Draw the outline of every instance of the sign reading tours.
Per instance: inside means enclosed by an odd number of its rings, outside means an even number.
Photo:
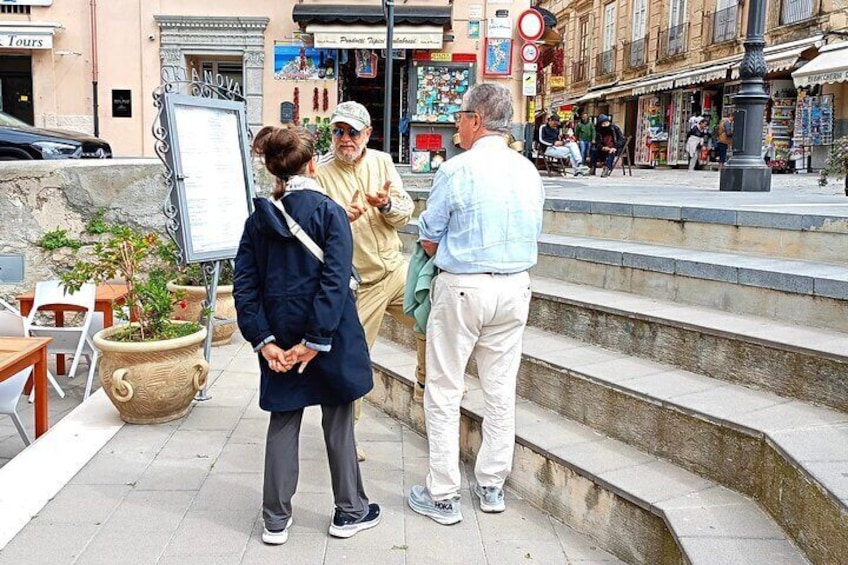
[[[51,49],[53,46],[53,36],[49,34],[35,34],[23,32],[21,33],[5,32],[0,34],[0,48],[15,49]]]
[[[243,228],[250,211],[250,201],[254,194],[252,170],[250,164],[245,109],[243,102],[167,94],[163,111],[167,126],[171,150],[168,154],[175,181],[174,192],[181,217],[179,238],[186,262],[190,263],[234,258]]]

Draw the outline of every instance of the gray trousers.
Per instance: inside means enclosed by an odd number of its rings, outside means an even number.
[[[303,413],[303,409],[286,412],[271,412],[266,442],[265,469],[263,495],[263,515],[265,527],[270,530],[279,530],[284,528],[292,514],[291,500],[296,491],[299,473],[299,437]],[[353,403],[337,406],[322,406],[322,424],[329,463],[335,506],[344,513],[363,518],[368,513],[369,501],[364,491],[355,446],[353,411]]]

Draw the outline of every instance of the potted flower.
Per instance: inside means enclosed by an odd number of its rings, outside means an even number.
[[[827,184],[829,176],[845,176],[845,195],[848,196],[848,135],[836,140],[831,147],[824,167],[820,172],[819,185],[824,186]]]
[[[207,330],[195,322],[171,320],[173,305],[182,298],[167,290],[168,268],[162,257],[163,246],[159,237],[153,233],[142,234],[125,227],[115,227],[109,240],[95,245],[91,260],[79,260],[71,270],[60,277],[68,291],[78,290],[86,281],[102,282],[118,277],[124,278],[127,286],[126,308],[115,308],[116,317],[129,323],[103,329],[94,336],[94,343],[102,353],[99,372],[103,388],[118,410],[122,419],[130,423],[160,423],[180,418],[187,413],[196,392],[204,388],[209,368],[201,352]]]
[[[173,307],[173,319],[195,321],[200,319],[203,308],[203,302],[206,298],[205,276],[200,264],[191,264],[184,267],[177,267],[173,280],[169,281],[167,286],[170,291],[182,297]],[[214,310],[214,315],[218,318],[233,320],[227,323],[213,326],[212,346],[217,346],[229,343],[236,328],[235,318],[236,314],[233,295],[233,271],[230,261],[222,261],[221,266]]]

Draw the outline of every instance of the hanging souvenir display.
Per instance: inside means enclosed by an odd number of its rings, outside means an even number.
[[[412,121],[427,122],[454,123],[454,112],[461,110],[462,97],[468,89],[471,73],[468,67],[440,65],[419,65],[416,70],[417,86],[417,105],[412,117]]]
[[[312,109],[317,112],[319,109],[319,91],[317,86],[313,90],[313,105],[312,103],[313,108]]]
[[[376,78],[377,74],[377,70],[378,58],[376,54],[367,49],[358,49],[355,51],[356,75],[359,78]]]
[[[294,108],[293,119],[295,124],[299,124],[299,114],[300,110],[299,103],[299,88],[295,86],[293,94],[293,102]]]
[[[328,112],[329,102],[328,90],[326,86],[324,86],[323,89],[322,112]]]

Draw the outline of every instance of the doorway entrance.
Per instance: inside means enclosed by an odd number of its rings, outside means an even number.
[[[31,125],[34,125],[33,90],[31,55],[0,55],[0,110]]]
[[[341,52],[339,71],[339,101],[355,101],[364,105],[369,112],[373,129],[368,146],[383,151],[384,110],[386,101],[384,97],[386,62],[379,51],[361,50],[359,58],[368,57],[372,54],[376,55],[376,73],[372,79],[357,75],[357,57],[355,49]],[[401,136],[399,126],[405,106],[401,93],[406,91],[407,63],[406,59],[398,59],[396,51],[393,67],[392,91],[390,101],[391,107],[390,152],[395,163],[401,162],[408,150],[407,135]]]

